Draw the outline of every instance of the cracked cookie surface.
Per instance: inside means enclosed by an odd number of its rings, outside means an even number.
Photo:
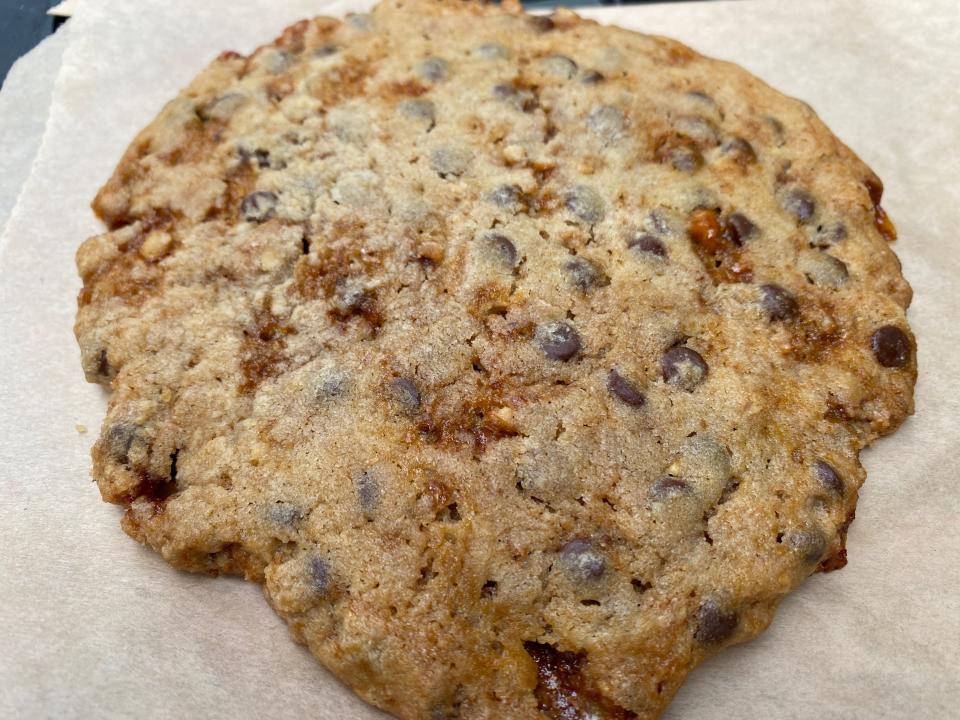
[[[568,11],[532,18],[517,8],[425,0],[390,0],[366,15],[303,21],[248,57],[224,52],[137,137],[93,205],[110,230],[85,242],[77,254],[83,283],[76,327],[86,377],[113,390],[92,471],[105,500],[126,506],[123,528],[180,569],[241,575],[263,584],[268,601],[323,664],[367,700],[404,718],[656,718],[697,663],[727,645],[748,640],[767,626],[780,599],[812,572],[840,567],[863,473],[858,451],[910,414],[917,353],[905,316],[911,292],[887,243],[895,238],[877,177],[826,129],[809,107],[774,91],[736,66],[704,58],[678,43],[584,21]]]

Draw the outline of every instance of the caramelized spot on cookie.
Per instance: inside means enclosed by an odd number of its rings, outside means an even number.
[[[740,283],[751,282],[753,275],[752,270],[741,254],[739,247],[742,241],[740,232],[745,226],[739,220],[731,222],[721,222],[721,216],[713,209],[700,209],[691,214],[687,230],[694,251],[700,259],[706,271],[716,283]]]
[[[880,205],[883,193],[883,185],[879,178],[874,175],[869,177],[864,181],[873,204],[875,219],[875,225],[878,231],[888,242],[894,242],[897,238],[897,230],[887,214]]]
[[[538,682],[534,691],[539,710],[552,720],[632,720],[637,717],[635,713],[622,707],[603,695],[593,682],[586,677],[583,669],[586,659],[586,653],[561,652],[551,645],[526,640],[524,647],[537,666]]]
[[[239,388],[242,393],[248,393],[256,389],[264,380],[274,377],[286,368],[288,360],[285,353],[287,336],[297,333],[296,329],[283,323],[269,312],[263,309],[258,309],[254,314],[252,324],[243,331],[243,347],[240,362],[240,367],[242,378]]]
[[[847,554],[845,544],[849,528],[855,518],[855,511],[851,511],[844,523],[838,529],[838,536],[840,543],[840,549],[834,554],[821,561],[818,567],[819,571],[824,572],[830,572],[841,569],[847,565]]]

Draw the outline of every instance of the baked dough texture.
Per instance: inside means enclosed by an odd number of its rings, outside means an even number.
[[[93,473],[104,499],[124,506],[123,530],[184,571],[238,574],[262,584],[269,602],[322,663],[368,701],[402,718],[656,718],[695,665],[724,647],[753,638],[767,626],[780,599],[814,571],[843,567],[845,537],[865,475],[858,452],[912,412],[916,344],[904,318],[911,293],[889,244],[896,232],[880,206],[881,182],[803,103],[783,96],[735,65],[708,59],[677,43],[583,20],[566,10],[534,18],[512,3],[496,6],[450,0],[386,0],[369,14],[301,21],[248,57],[225,51],[138,135],[93,204],[110,231],[87,240],[76,256],[83,282],[76,328],[87,380],[110,387],[109,409],[93,454]]]

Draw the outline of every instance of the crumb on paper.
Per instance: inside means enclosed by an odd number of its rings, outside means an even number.
[[[76,424],[75,425],[76,431],[80,434],[85,434],[88,430],[86,426],[82,424],[78,423]]]

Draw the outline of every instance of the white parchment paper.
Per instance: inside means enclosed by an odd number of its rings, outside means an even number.
[[[118,528],[119,510],[101,503],[89,476],[89,449],[101,421],[105,399],[100,389],[84,384],[71,330],[78,288],[72,254],[84,237],[101,230],[87,205],[139,128],[207,62],[225,48],[248,51],[303,15],[339,13],[357,2],[233,0],[103,0],[85,3],[74,20],[45,140],[0,248],[0,619],[0,718],[375,718],[383,716],[356,699],[287,638],[285,630],[252,584],[182,574],[128,539]],[[955,460],[960,406],[960,181],[960,12],[952,0],[813,0],[790,2],[761,0],[633,7],[584,12],[606,22],[677,37],[708,54],[737,61],[783,91],[803,98],[885,179],[885,205],[901,232],[896,248],[916,293],[909,319],[919,338],[917,413],[899,432],[863,454],[869,473],[849,540],[850,565],[841,572],[815,577],[784,603],[770,630],[757,641],[724,653],[693,674],[666,715],[670,720],[956,718],[960,704],[960,463]]]
[[[30,170],[42,140],[52,100],[54,84],[60,69],[69,34],[69,28],[63,26],[57,33],[44,39],[40,44],[11,67],[0,92],[0,156],[3,160],[0,175],[0,233],[4,228]]]

